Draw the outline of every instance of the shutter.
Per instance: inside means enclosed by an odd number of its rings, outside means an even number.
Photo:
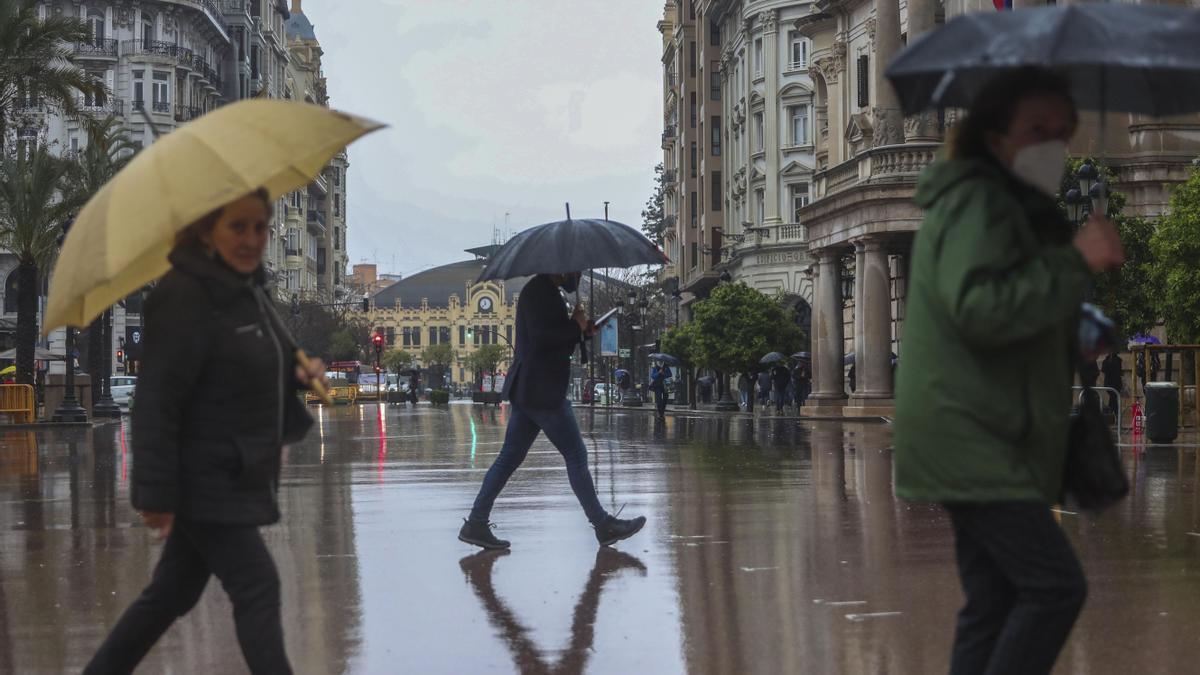
[[[860,108],[864,108],[870,106],[869,93],[869,56],[864,54],[859,56],[858,61],[858,99],[857,103]]]

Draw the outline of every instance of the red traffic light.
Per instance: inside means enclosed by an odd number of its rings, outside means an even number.
[[[384,343],[384,336],[379,333],[375,333],[372,338],[373,344],[377,347],[381,347]]]
[[[381,373],[381,367],[377,365],[376,367],[375,365],[375,372],[377,375]]]
[[[124,363],[124,352],[121,348],[116,351],[116,359],[118,363]]]

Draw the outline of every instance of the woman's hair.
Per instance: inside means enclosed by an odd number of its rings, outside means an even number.
[[[206,214],[178,233],[175,238],[175,248],[198,248],[202,246],[204,236],[211,233],[225,207],[222,206]],[[261,199],[267,212],[268,219],[272,216],[273,209],[268,193],[265,188],[260,188],[245,196],[256,196]]]
[[[947,158],[952,159],[970,159],[991,156],[986,137],[991,132],[1003,134],[1009,130],[1020,102],[1029,98],[1041,96],[1058,96],[1068,103],[1071,109],[1073,125],[1078,123],[1078,114],[1069,92],[1069,85],[1063,77],[1045,68],[1027,67],[1000,74],[989,81],[975,97],[964,118],[952,131],[947,142]]]

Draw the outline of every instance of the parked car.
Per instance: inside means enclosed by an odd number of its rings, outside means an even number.
[[[120,407],[129,407],[135,390],[137,378],[134,376],[119,375],[110,377],[110,387],[113,400]]]
[[[609,390],[609,384],[601,382],[595,385],[594,394],[594,400],[599,404],[609,404],[611,392]]]

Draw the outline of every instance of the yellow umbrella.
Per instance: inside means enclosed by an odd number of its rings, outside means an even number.
[[[167,259],[177,233],[209,212],[264,187],[273,200],[312,181],[336,153],[352,141],[385,125],[319,106],[288,101],[252,99],[222,107],[161,138],[140,153],[83,207],[67,235],[53,273],[43,328],[44,335],[63,325],[85,326],[112,304],[164,274],[171,267]]]
[[[16,368],[14,364],[13,366],[8,366],[0,370],[0,376],[12,374],[16,373]]]

